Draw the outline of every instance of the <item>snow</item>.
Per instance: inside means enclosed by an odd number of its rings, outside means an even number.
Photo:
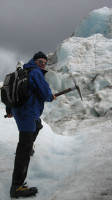
[[[57,48],[55,53],[50,55],[52,65],[48,66],[48,72],[46,76],[46,79],[49,83],[54,93],[70,87],[74,87],[74,78],[82,91],[83,100],[82,102],[76,89],[68,94],[59,97],[51,103],[46,103],[44,112],[42,116],[44,128],[40,132],[35,143],[35,154],[31,159],[27,179],[28,184],[32,186],[37,186],[39,190],[39,194],[33,199],[46,200],[112,200],[112,149],[112,65],[112,39],[107,38],[101,34],[103,30],[101,29],[100,34],[94,34],[89,37],[84,38],[78,37],[71,37],[63,41]],[[18,131],[15,122],[13,118],[9,119],[4,119],[5,110],[3,104],[0,103],[0,150],[1,154],[0,158],[1,162],[0,167],[0,189],[1,193],[0,200],[10,200],[9,193],[16,147],[18,140]],[[90,26],[88,19],[92,18],[99,19],[100,15],[100,24],[104,24],[104,29],[106,20],[111,13],[111,9],[107,8],[102,8],[101,10],[93,10],[86,22]],[[0,82],[0,87],[2,86],[2,82]]]

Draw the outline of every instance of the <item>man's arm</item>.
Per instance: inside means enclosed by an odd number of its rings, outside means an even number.
[[[37,94],[39,93],[40,95],[44,102],[45,101],[49,101],[49,102],[55,99],[56,97],[53,95],[48,83],[46,81],[43,75],[35,70],[35,74],[34,72],[30,74],[32,75],[31,76],[32,82],[36,90],[37,90]]]

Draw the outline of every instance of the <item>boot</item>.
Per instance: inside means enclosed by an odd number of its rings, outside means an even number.
[[[37,192],[38,194],[38,189],[35,187],[30,187],[30,189],[27,185],[26,187],[26,183],[22,184],[24,185],[18,186],[12,185],[10,191],[10,197],[13,198],[26,197],[35,196],[36,194]]]

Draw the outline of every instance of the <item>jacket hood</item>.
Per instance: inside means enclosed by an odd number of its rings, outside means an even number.
[[[44,75],[47,71],[48,70],[44,70],[39,67],[34,61],[32,58],[28,63],[24,64],[23,67],[24,69],[35,68],[41,70],[43,73]]]
[[[31,68],[37,68],[38,67],[36,63],[35,63],[33,59],[32,59],[27,63],[22,66],[24,67],[22,68],[26,69],[33,67]]]

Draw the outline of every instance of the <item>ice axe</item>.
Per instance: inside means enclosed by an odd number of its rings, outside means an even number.
[[[77,84],[74,78],[73,81],[77,90],[80,97],[82,101],[83,101],[83,100],[80,88]]]
[[[82,95],[79,87],[76,83],[74,79],[73,81],[75,85],[74,86],[74,87],[69,88],[54,94],[56,97],[57,97],[64,94],[68,93],[76,89],[77,90],[79,95],[81,99],[82,100],[83,100],[82,97]]]

